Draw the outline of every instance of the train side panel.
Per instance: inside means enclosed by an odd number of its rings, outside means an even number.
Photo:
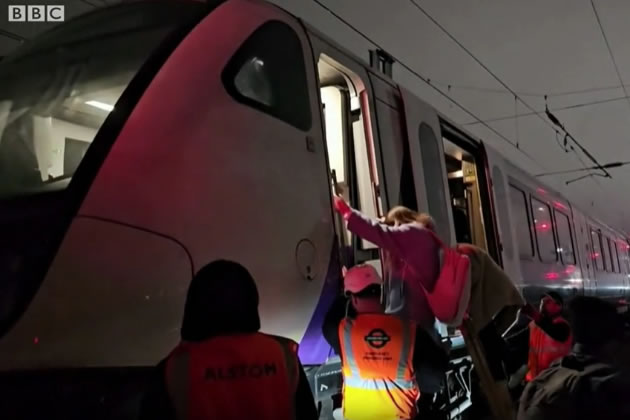
[[[304,363],[323,361],[330,351],[321,336],[321,320],[331,298],[337,293],[339,269],[328,269],[333,256],[332,208],[314,61],[306,33],[297,20],[272,5],[246,0],[234,0],[224,3],[195,27],[169,58],[149,86],[125,124],[91,186],[78,214],[82,220],[104,220],[172,239],[190,255],[190,269],[173,272],[171,282],[159,281],[160,291],[147,290],[146,283],[153,272],[150,268],[140,283],[130,278],[142,278],[142,271],[133,264],[133,256],[143,251],[160,266],[161,253],[153,253],[151,247],[121,238],[120,252],[131,259],[112,259],[98,247],[109,238],[104,229],[95,229],[92,235],[70,231],[49,274],[21,322],[0,344],[3,354],[14,353],[19,342],[31,350],[3,359],[24,366],[78,366],[153,365],[177,343],[184,293],[193,273],[213,259],[226,258],[242,262],[258,281],[263,331],[302,341],[309,335],[317,338],[301,348]],[[87,263],[77,270],[72,266],[75,257],[86,260],[85,253],[91,253],[92,274]],[[54,334],[33,350],[32,340],[47,330]],[[114,320],[127,318],[139,321],[105,323],[108,311],[117,311]],[[162,306],[150,304],[156,293],[170,296]],[[150,319],[160,320],[161,331],[143,328]],[[130,298],[114,293],[120,282],[129,289]],[[91,299],[100,294],[101,300],[87,304],[80,295],[84,294]],[[51,326],[59,307],[64,321]],[[100,347],[88,343],[89,339],[101,334]],[[48,355],[41,353],[43,346],[53,346]],[[100,270],[108,264],[115,264],[118,269]],[[85,329],[87,320],[93,321],[93,330]],[[87,306],[95,312],[92,317],[85,315]],[[87,222],[75,222],[76,230]],[[64,342],[70,346],[63,357]]]
[[[500,239],[500,246],[503,268],[509,276],[517,285],[522,287],[524,283],[521,271],[518,242],[514,239],[518,233],[518,229],[512,221],[518,216],[510,206],[510,193],[509,180],[508,176],[511,166],[500,154],[491,147],[484,145],[488,161],[488,166],[492,182],[492,190],[494,197],[498,235]]]
[[[494,179],[498,211],[498,219],[501,226],[504,256],[509,256],[509,248],[504,243],[510,240],[504,232],[511,234],[513,252],[518,262],[519,270],[514,272],[508,263],[505,268],[520,287],[526,299],[535,303],[545,291],[555,290],[568,299],[581,294],[593,295],[613,301],[617,301],[628,294],[628,262],[627,242],[617,232],[587,216],[560,195],[509,162],[504,160],[504,167],[507,180],[507,194],[502,198],[498,198],[498,181]],[[506,205],[511,209],[508,214],[510,226],[505,226],[501,208]],[[500,175],[497,171],[493,178]]]
[[[588,296],[597,296],[597,285],[595,279],[595,268],[593,264],[590,241],[590,232],[588,227],[587,218],[582,211],[572,206],[572,211],[577,240],[577,248],[580,261],[580,265],[584,274],[582,277],[584,290],[584,294]]]
[[[608,300],[615,301],[625,297],[627,285],[627,276],[624,269],[622,269],[623,261],[619,259],[619,245],[616,240],[618,234],[613,230],[591,218],[586,218],[587,242],[587,248],[590,252],[589,256],[594,270],[594,282],[596,286],[596,295]]]
[[[8,370],[98,367],[145,366],[154,365],[166,355],[178,339],[183,303],[192,272],[191,259],[181,244],[167,237],[109,221],[79,216],[72,224],[40,290],[21,319],[0,342],[0,370]]]

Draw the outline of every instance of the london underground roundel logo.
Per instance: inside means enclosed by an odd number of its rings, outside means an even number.
[[[385,346],[391,339],[384,330],[380,329],[374,329],[369,332],[367,336],[364,337],[365,340],[371,347],[379,349]]]

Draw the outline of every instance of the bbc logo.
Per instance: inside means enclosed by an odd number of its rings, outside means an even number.
[[[65,18],[65,5],[8,5],[8,22],[62,22]]]

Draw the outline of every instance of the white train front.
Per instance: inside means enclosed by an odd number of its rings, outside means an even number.
[[[304,23],[272,5],[252,0],[228,0],[207,2],[137,2],[101,9],[66,23],[27,44],[0,63],[0,365],[2,389],[35,386],[42,393],[85,373],[83,388],[98,393],[104,383],[116,383],[111,369],[136,377],[133,369],[155,365],[177,343],[185,293],[192,274],[209,261],[223,257],[244,263],[259,282],[263,330],[297,340],[304,365],[322,365],[332,352],[321,336],[322,317],[339,289],[340,265],[368,261],[380,268],[379,254],[373,245],[349,236],[333,214],[331,200],[333,176],[355,208],[376,217],[398,203],[432,213],[444,238],[470,241],[487,249],[532,301],[551,287],[568,297],[585,293],[621,301],[628,296],[629,246],[625,236],[583,212],[453,124],[435,110]]]

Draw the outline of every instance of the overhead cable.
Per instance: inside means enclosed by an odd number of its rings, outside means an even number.
[[[596,19],[602,36],[606,45],[607,49],[621,87],[623,89],[625,96],[628,100],[630,106],[630,100],[628,92],[626,87],[623,81],[619,68],[611,48],[609,41],[607,37],[600,18],[595,5],[594,0],[590,0],[591,5]]]
[[[471,111],[458,102],[437,86],[431,83],[429,78],[425,77],[399,59],[392,55],[392,56],[401,66],[421,80],[430,87],[459,108],[504,141],[526,156],[537,165],[544,168],[535,158],[521,148],[517,148],[515,143],[502,134],[485,122]],[[374,46],[382,50],[386,50],[369,37],[323,3],[319,0],[312,0],[317,4],[331,14],[337,19]]]
[[[535,115],[538,117],[553,130],[555,131],[554,125],[561,127],[564,132],[568,134],[570,139],[575,142],[578,147],[594,164],[600,167],[601,166],[597,159],[571,135],[563,127],[556,124],[551,124],[537,111],[528,103],[524,100],[508,85],[466,47],[431,15],[421,6],[414,0],[409,0],[416,8],[465,52],[509,92],[513,95]],[[604,169],[602,169],[606,175],[606,177],[611,177],[609,173]],[[547,116],[550,115],[546,112]]]
[[[558,111],[574,109],[591,106],[604,104],[614,102],[626,100],[629,99],[624,96],[617,97],[574,104],[566,106],[553,108],[553,111]],[[513,115],[506,116],[487,119],[483,120],[488,123],[509,120],[517,117],[518,118],[532,116],[536,113],[532,112],[527,112],[525,113],[521,113],[515,116]],[[470,121],[472,122],[463,123],[464,126],[471,125],[475,125],[480,123],[477,121]]]

